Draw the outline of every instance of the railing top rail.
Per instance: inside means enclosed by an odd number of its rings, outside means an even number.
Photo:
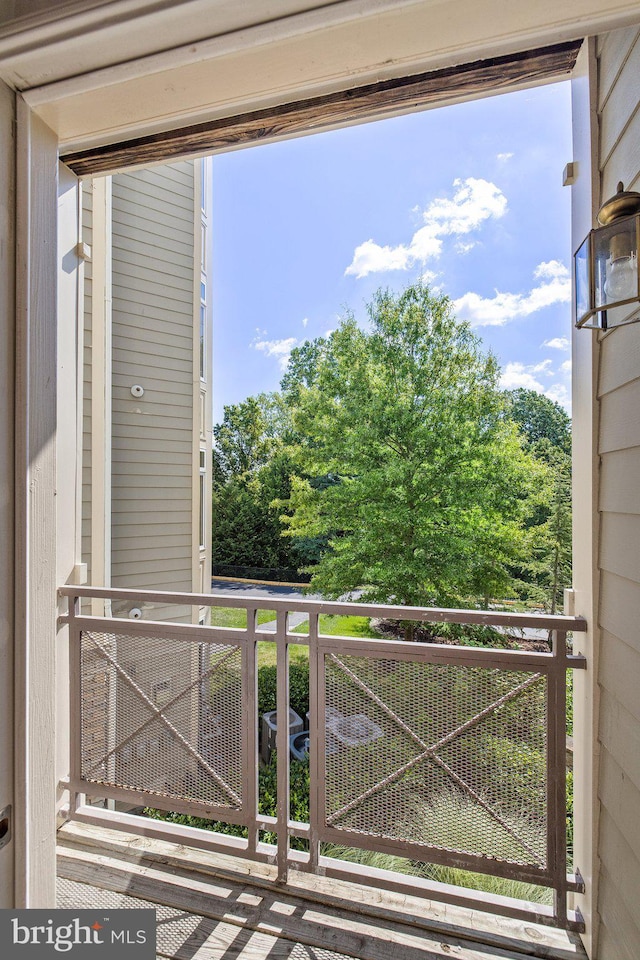
[[[472,610],[449,608],[420,607],[306,599],[282,599],[274,597],[244,597],[229,595],[140,590],[123,588],[119,589],[89,586],[65,585],[58,589],[61,596],[85,598],[140,601],[173,605],[224,607],[247,609],[253,608],[280,611],[372,617],[400,620],[503,626],[518,628],[533,627],[541,629],[580,632],[587,631],[587,621],[584,617],[502,612],[490,610]]]

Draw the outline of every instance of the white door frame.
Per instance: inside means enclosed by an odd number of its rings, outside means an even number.
[[[56,696],[55,684],[56,596],[56,430],[66,425],[57,421],[57,257],[57,138],[18,96],[17,111],[16,232],[16,428],[15,447],[16,469],[15,514],[16,521],[15,668],[16,724],[14,740],[16,773],[14,828],[15,856],[15,905],[21,907],[50,906],[55,903],[55,815],[56,801],[55,746]]]
[[[24,907],[50,906],[55,903],[55,854],[56,808],[60,801],[59,780],[68,772],[68,680],[66,636],[56,630],[58,585],[74,581],[79,525],[77,487],[78,378],[79,370],[77,324],[82,273],[77,251],[79,203],[77,178],[66,168],[59,169],[57,136],[17,97],[17,169],[16,406],[15,464],[16,468],[15,698],[17,707],[14,739],[16,782],[13,827],[15,851],[15,906]]]
[[[14,658],[14,534],[14,367],[15,265],[14,242],[14,127],[15,97],[10,89],[0,83],[0,239],[0,358],[0,382],[3,387],[3,402],[0,409],[0,565],[2,572],[0,579],[0,821],[2,825],[0,855],[0,909],[13,907],[14,865],[13,821],[15,809],[14,786],[14,689],[13,680]]]
[[[55,662],[56,587],[73,574],[58,558],[71,556],[67,532],[61,540],[56,524],[56,431],[76,431],[76,410],[56,409],[59,371],[65,379],[71,372],[62,368],[56,354],[59,345],[56,321],[57,278],[57,136],[34,111],[52,118],[64,114],[64,83],[18,96],[17,225],[16,506],[16,769],[15,840],[17,869],[15,903],[19,906],[52,905],[55,901],[55,819],[56,795],[55,734],[56,703]],[[70,90],[69,107],[73,107],[74,94],[83,104],[73,116],[80,126],[90,124],[94,117],[83,101],[91,105],[102,80],[110,98],[122,91],[124,110],[129,72],[139,64],[136,60],[125,69],[119,83],[94,73],[88,90]],[[280,85],[277,100],[298,94],[296,59],[292,56],[287,82]],[[541,22],[527,34],[529,47],[548,41],[549,25]],[[381,37],[379,17],[363,18],[356,27],[360,40],[365,26]],[[234,66],[228,58],[222,66],[229,67],[227,95],[234,93],[240,56]],[[136,90],[134,115],[140,104],[155,106],[141,95],[153,77],[142,78]],[[342,74],[322,83],[335,89],[346,84],[348,58],[341,61]],[[255,54],[263,59],[267,74],[275,54],[265,42]],[[180,87],[179,92],[187,98],[203,92],[200,82]],[[156,118],[157,124],[175,126],[187,109],[167,119]],[[250,90],[244,108],[256,107],[256,90]],[[399,62],[407,74],[416,66],[409,57]],[[587,597],[577,613],[586,613],[593,600]],[[583,385],[593,403],[593,381]],[[467,60],[478,53],[469,39]],[[583,554],[592,572],[594,555]],[[233,112],[242,108],[241,98],[235,97]],[[191,65],[180,64],[175,68],[187,72]],[[152,122],[147,119],[139,125],[140,132]],[[458,50],[457,61],[464,60],[465,50]],[[263,74],[257,71],[243,78],[258,78]],[[91,141],[87,125],[83,142]],[[512,39],[502,37],[500,43],[507,46]]]

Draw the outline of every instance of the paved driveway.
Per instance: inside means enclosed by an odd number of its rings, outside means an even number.
[[[271,598],[278,599],[304,599],[320,600],[323,598],[318,594],[310,594],[304,595],[302,590],[292,585],[279,585],[232,582],[213,578],[211,584],[211,591],[214,596],[224,595],[251,598],[257,598],[262,600]]]
[[[296,600],[305,599],[322,600],[321,594],[310,594],[304,595],[302,589],[291,585],[261,584],[237,582],[231,582],[213,578],[211,591],[214,596],[230,596],[264,600],[273,599],[289,599]],[[301,612],[289,613],[289,629],[292,629],[308,620],[308,614]],[[276,619],[260,624],[260,630],[266,632],[276,632]]]

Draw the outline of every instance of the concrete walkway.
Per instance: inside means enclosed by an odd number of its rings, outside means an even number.
[[[289,631],[303,623],[308,622],[308,614],[303,612],[294,612],[289,614],[288,623]],[[276,633],[277,619],[272,619],[274,620],[267,621],[259,625],[258,629],[261,631]]]

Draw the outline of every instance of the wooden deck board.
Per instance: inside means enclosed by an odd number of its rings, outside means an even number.
[[[222,958],[239,957],[245,960],[312,960],[350,960],[343,955],[327,951],[316,951],[312,954],[302,945],[281,941],[275,936],[249,930],[230,923],[221,922],[149,902],[141,899],[58,877],[58,907],[70,909],[81,906],[102,909],[130,909],[155,907],[158,919],[157,934],[157,959],[171,958],[177,960],[215,960]]]
[[[557,960],[584,960],[585,955],[576,938],[564,932],[454,907],[324,878],[293,873],[289,885],[276,885],[269,865],[240,862],[228,857],[81,824],[67,824],[59,834],[58,867],[60,883],[84,884],[99,905],[101,896],[135,898],[135,904],[159,904],[158,955],[183,960],[227,960],[238,957],[242,960],[330,960],[351,957],[360,960],[437,960],[450,956],[463,960],[522,960],[533,957]],[[162,910],[189,918],[184,938],[166,938],[176,920]]]

